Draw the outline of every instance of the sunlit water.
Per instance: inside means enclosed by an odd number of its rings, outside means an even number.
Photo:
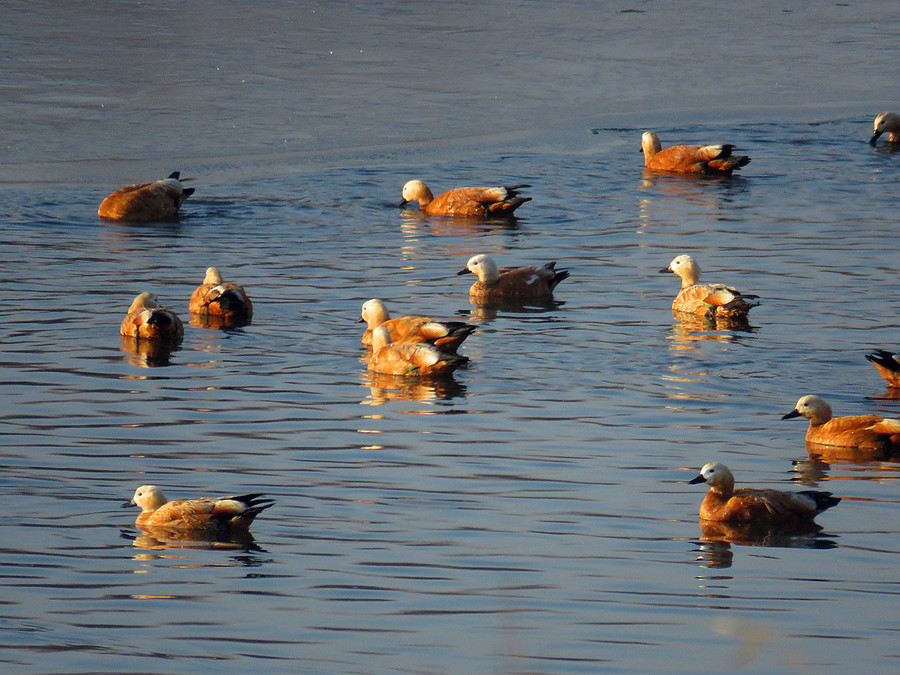
[[[748,665],[756,671],[885,671],[897,668],[898,465],[810,457],[803,443],[805,421],[780,421],[803,393],[823,394],[838,413],[900,414],[898,401],[863,356],[870,347],[899,348],[896,247],[900,156],[867,145],[873,114],[890,107],[897,24],[875,2],[791,12],[776,4],[731,9],[696,2],[682,12],[645,2],[609,9],[574,3],[491,3],[476,28],[470,4],[426,12],[427,4],[391,3],[246,12],[246,6],[132,6],[121,16],[82,13],[79,3],[12,3],[1,46],[11,98],[1,110],[7,158],[0,172],[2,365],[3,608],[0,612],[0,658],[10,672],[588,673],[713,670]],[[369,376],[361,359],[359,309],[369,297],[382,297],[396,314],[421,312],[480,324],[462,348],[472,363],[446,381],[429,384]],[[704,489],[684,483],[708,460],[726,461],[742,484],[831,490],[844,501],[818,518],[823,531],[744,542],[740,532],[702,533],[696,517]],[[151,289],[187,319],[187,299],[210,263],[247,288],[256,305],[252,325],[229,332],[188,326],[182,349],[151,365],[122,348],[117,326],[135,294]],[[255,522],[253,543],[158,542],[141,536],[120,504],[143,482],[162,485],[170,498],[263,490],[278,501]],[[468,303],[469,276],[455,276],[470,254],[489,252],[502,264],[557,262],[571,273],[550,307],[486,313]],[[518,221],[488,223],[420,218],[396,208],[403,182],[416,175],[439,189],[465,184],[532,183]],[[657,272],[684,251],[700,260],[706,277],[762,296],[747,332],[678,324],[669,311],[679,280]],[[645,127],[671,142],[730,142],[754,159],[739,178],[708,181],[642,174],[639,143]],[[175,223],[128,225],[99,221],[96,206],[114,188],[178,170],[197,188]]]

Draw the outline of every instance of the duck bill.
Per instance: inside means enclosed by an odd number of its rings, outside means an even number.
[[[668,267],[667,268],[663,268],[658,271],[658,273],[667,273],[671,271]]]
[[[869,142],[870,145],[875,146],[877,140],[883,132],[881,131],[875,131]]]
[[[134,499],[121,503],[121,508],[125,508],[135,506],[135,504]]]
[[[465,269],[460,270],[455,274],[458,276],[459,276],[470,272],[471,271],[467,268],[463,268]]]
[[[403,199],[402,198],[398,205],[398,208],[402,208],[407,204],[409,203],[409,200]]]
[[[705,477],[701,474],[687,482],[690,484],[696,484],[700,483],[705,482]]]
[[[782,420],[790,419],[801,416],[801,415],[802,414],[795,409],[790,412],[782,416]]]

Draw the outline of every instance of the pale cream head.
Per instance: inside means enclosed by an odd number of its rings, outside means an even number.
[[[482,283],[494,283],[499,277],[499,269],[495,261],[489,256],[485,254],[478,254],[469,259],[466,266],[469,271],[475,274]]]
[[[140,507],[144,512],[157,510],[161,506],[165,504],[167,500],[159,488],[153,485],[144,485],[137,488],[131,501],[131,504]]]
[[[642,147],[646,163],[656,154],[661,151],[661,144],[657,135],[654,132],[648,131],[643,133],[642,138]]]
[[[829,421],[832,417],[832,410],[829,404],[820,397],[813,395],[807,395],[802,397],[798,400],[794,410],[802,416],[808,419],[814,424],[820,424]]]
[[[682,288],[686,288],[699,282],[701,271],[699,264],[689,255],[684,254],[678,256],[671,261],[668,270],[674,273],[680,277],[682,281]]]
[[[371,299],[362,304],[361,318],[367,325],[369,329],[373,329],[389,319],[389,314],[387,309],[383,302],[379,299]]]
[[[701,468],[700,475],[713,491],[718,492],[729,493],[733,490],[734,484],[734,477],[728,467],[721,463],[717,462],[709,462]]]
[[[136,311],[147,309],[154,309],[159,307],[158,298],[153,292],[144,292],[135,297],[128,311],[129,314]]]
[[[206,271],[205,277],[203,283],[204,285],[209,284],[215,285],[223,283],[223,278],[218,268],[216,267],[208,267]]]
[[[378,326],[373,329],[372,338],[372,347],[374,352],[378,351],[391,343],[390,333],[386,327],[382,326]]]
[[[403,202],[417,201],[422,209],[433,200],[433,195],[431,191],[422,181],[413,179],[407,182],[402,189],[402,196]]]

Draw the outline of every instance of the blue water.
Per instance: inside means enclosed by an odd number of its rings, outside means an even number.
[[[2,380],[0,387],[5,523],[0,660],[10,672],[584,673],[712,670],[870,672],[895,669],[898,464],[847,462],[808,454],[802,421],[780,421],[802,394],[819,393],[841,414],[900,415],[900,403],[862,355],[871,347],[899,348],[895,248],[900,156],[867,145],[875,113],[900,106],[891,86],[897,31],[891,8],[872,2],[790,8],[778,3],[486,3],[349,3],[315,6],[274,2],[252,9],[233,3],[123,5],[110,10],[76,3],[10,3],[0,36],[4,162],[0,166]],[[359,310],[370,297],[382,297],[395,314],[426,313],[480,324],[462,349],[472,362],[444,383],[416,383],[369,375],[361,359]],[[844,501],[818,518],[820,533],[746,541],[739,532],[704,534],[696,518],[704,488],[685,483],[712,459],[728,463],[740,484],[831,490]],[[249,290],[255,309],[252,325],[228,332],[188,326],[182,347],[155,368],[123,349],[117,327],[135,294],[149,289],[187,318],[187,299],[211,263]],[[170,498],[263,491],[278,501],[253,524],[254,543],[154,542],[134,528],[135,511],[118,508],[144,482],[162,486]],[[555,261],[570,272],[551,307],[483,312],[467,300],[472,278],[455,276],[470,255],[483,252],[508,265]],[[485,223],[416,217],[396,208],[403,182],[415,176],[439,190],[465,184],[531,183],[517,221]],[[762,296],[746,331],[683,325],[669,311],[679,280],[657,272],[680,252],[696,256],[707,278]],[[732,181],[646,175],[641,171],[640,134],[648,128],[668,143],[732,143],[753,161]],[[176,223],[131,225],[97,219],[101,198],[121,185],[161,177],[175,169],[196,189]]]

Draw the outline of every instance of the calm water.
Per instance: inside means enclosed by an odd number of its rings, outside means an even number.
[[[834,3],[793,10],[780,3],[564,3],[268,3],[249,12],[242,3],[128,4],[109,11],[75,2],[5,3],[0,42],[3,90],[0,182],[3,504],[1,663],[15,673],[575,673],[721,670],[871,672],[897,669],[900,465],[810,457],[803,443],[805,422],[779,420],[803,393],[820,393],[841,413],[900,415],[900,405],[862,355],[870,347],[900,348],[896,247],[900,156],[867,146],[875,113],[900,107],[892,80],[899,32],[892,8],[882,2]],[[384,298],[395,313],[422,312],[480,323],[463,348],[472,364],[447,381],[430,385],[371,377],[360,360],[359,305],[371,296]],[[830,489],[845,501],[819,518],[822,532],[747,541],[738,532],[702,533],[696,515],[704,490],[684,483],[708,460],[726,461],[742,484]],[[252,326],[224,333],[189,326],[181,349],[154,368],[122,348],[117,327],[134,294],[151,289],[186,316],[187,299],[210,263],[246,287],[256,303]],[[252,544],[160,543],[139,535],[121,504],[142,483],[157,483],[171,498],[263,490],[279,502],[256,521]],[[492,253],[501,264],[558,262],[573,275],[558,288],[556,307],[486,313],[468,304],[469,278],[454,275],[475,252]],[[397,210],[401,185],[413,176],[439,189],[465,184],[529,182],[532,199],[512,224],[419,218]],[[747,332],[677,324],[668,311],[679,280],[656,272],[684,251],[697,256],[707,277],[762,296]],[[741,177],[725,181],[643,176],[639,134],[648,127],[669,142],[731,142],[754,159]],[[196,190],[176,224],[125,225],[99,221],[96,206],[112,189],[178,169]]]

